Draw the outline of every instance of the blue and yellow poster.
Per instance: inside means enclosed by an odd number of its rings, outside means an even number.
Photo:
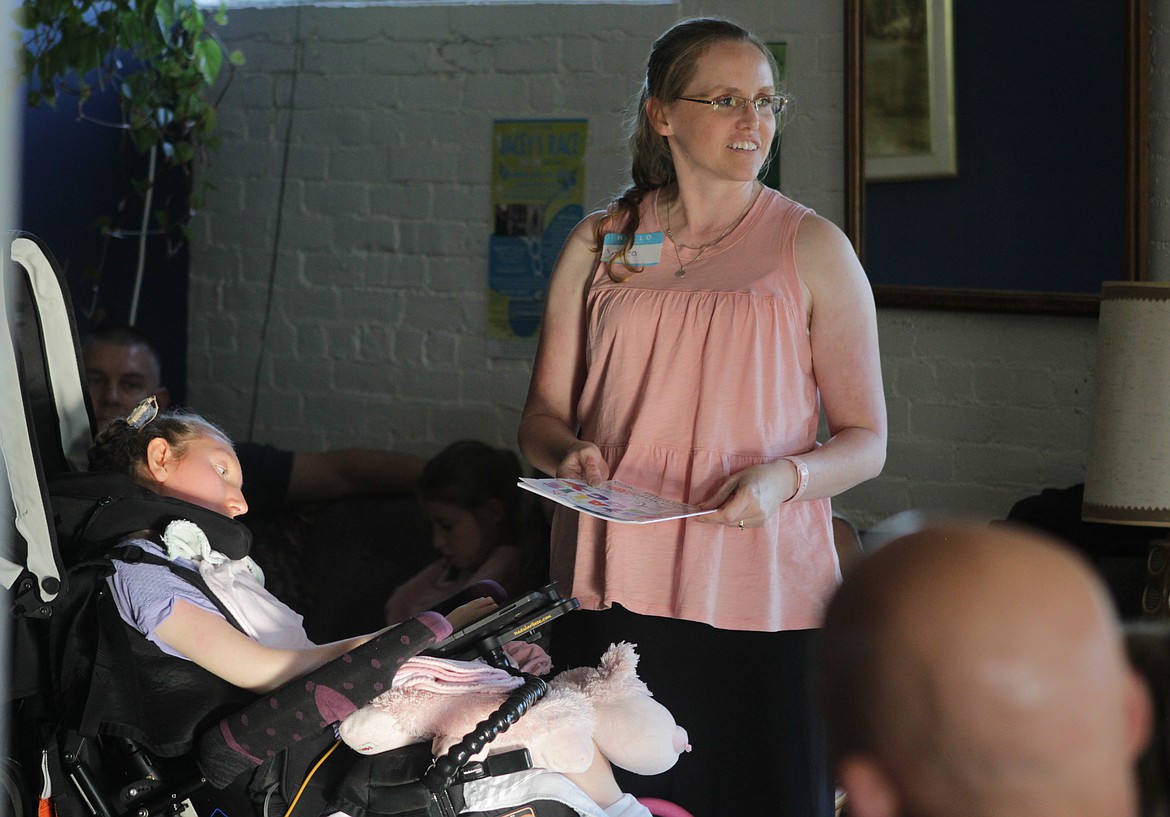
[[[538,338],[548,281],[558,254],[571,230],[584,217],[584,156],[587,124],[585,120],[498,120],[493,124],[492,191],[494,227],[489,246],[488,354],[494,357],[531,357]]]

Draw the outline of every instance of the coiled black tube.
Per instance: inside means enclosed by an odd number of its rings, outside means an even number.
[[[548,683],[537,676],[523,673],[524,684],[512,692],[496,711],[482,721],[458,743],[451,747],[446,754],[436,760],[423,777],[423,782],[429,791],[436,794],[445,791],[454,783],[461,769],[488,744],[509,728],[548,692]]]

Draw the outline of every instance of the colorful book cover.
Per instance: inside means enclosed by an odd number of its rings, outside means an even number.
[[[696,506],[664,498],[618,481],[607,481],[598,486],[590,486],[584,481],[568,479],[541,479],[521,478],[519,486],[573,509],[610,521],[622,523],[642,524],[701,515],[713,512],[701,510]]]

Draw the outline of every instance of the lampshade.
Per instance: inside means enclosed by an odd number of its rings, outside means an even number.
[[[1082,517],[1085,521],[1170,527],[1170,282],[1107,282],[1103,285],[1100,305],[1092,438],[1086,471]]]

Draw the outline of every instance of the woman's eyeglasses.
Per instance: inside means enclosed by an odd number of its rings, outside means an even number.
[[[768,112],[774,115],[778,115],[783,112],[789,100],[783,95],[762,95],[750,100],[735,95],[724,95],[711,100],[698,98],[682,97],[677,98],[682,100],[709,105],[713,111],[739,112],[743,110],[750,104],[756,113],[761,115]]]

